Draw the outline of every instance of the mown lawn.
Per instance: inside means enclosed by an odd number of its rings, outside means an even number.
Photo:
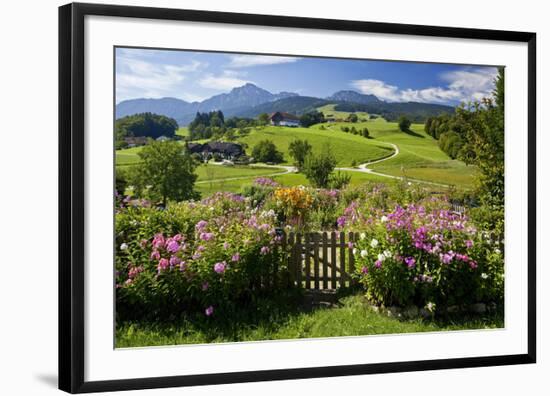
[[[289,339],[410,333],[457,330],[502,328],[505,324],[501,313],[450,316],[446,318],[404,320],[374,312],[365,302],[362,296],[351,296],[340,299],[338,308],[322,308],[307,312],[293,304],[282,304],[278,301],[260,303],[258,309],[252,313],[236,313],[230,317],[216,319],[203,317],[195,320],[180,320],[169,323],[149,323],[125,322],[118,325],[116,332],[116,348],[188,344]]]

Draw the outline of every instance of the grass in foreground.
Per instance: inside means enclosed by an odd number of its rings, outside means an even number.
[[[219,319],[203,318],[193,322],[186,320],[169,323],[136,323],[126,322],[119,325],[116,331],[116,348],[206,343],[250,341],[326,337],[391,334],[457,330],[502,328],[504,324],[503,316],[497,313],[481,315],[461,315],[440,319],[427,320],[423,319],[402,320],[374,312],[365,302],[363,297],[355,295],[341,299],[338,308],[325,308],[307,312],[299,309],[297,304],[265,301],[259,304],[257,311],[250,313],[236,313],[230,318]]]

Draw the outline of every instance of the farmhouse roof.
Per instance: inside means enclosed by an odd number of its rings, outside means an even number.
[[[269,119],[271,119],[277,115],[279,115],[284,119],[294,120],[299,121],[300,118],[297,116],[293,114],[285,112],[281,112],[277,111],[269,115]]]

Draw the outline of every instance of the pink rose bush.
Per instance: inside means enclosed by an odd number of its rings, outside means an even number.
[[[185,202],[173,205],[165,211],[148,208],[132,208],[117,215],[117,245],[124,245],[124,249],[119,249],[116,254],[117,276],[117,310],[140,311],[178,313],[195,311],[204,313],[207,317],[222,313],[223,308],[242,299],[251,299],[253,294],[277,286],[274,281],[275,265],[284,272],[279,245],[280,238],[276,231],[274,217],[260,213],[249,205],[246,199],[235,194],[219,193],[200,202]]]

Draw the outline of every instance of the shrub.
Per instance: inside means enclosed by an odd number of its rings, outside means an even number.
[[[268,162],[279,163],[283,161],[283,154],[278,150],[273,142],[269,140],[263,140],[255,145],[252,151],[252,155],[255,161],[260,162]]]
[[[405,132],[409,130],[411,125],[411,121],[406,117],[404,116],[400,116],[398,120],[398,126],[400,130],[400,131]]]
[[[490,244],[482,232],[478,232],[476,228],[466,216],[450,212],[448,203],[445,199],[429,198],[424,203],[403,207],[398,205],[391,211],[372,210],[367,214],[361,211],[356,200],[344,212],[343,220],[339,219],[340,225],[361,232],[361,237],[354,247],[357,269],[357,278],[365,287],[368,299],[374,303],[386,305],[406,305],[413,304],[421,306],[440,307],[469,304],[478,301],[500,301],[503,290],[503,263],[501,251]]]
[[[276,265],[279,269],[278,276],[284,274],[284,262],[280,258],[278,243],[280,239],[275,229],[275,219],[273,211],[256,213],[242,196],[226,193],[219,193],[201,202],[186,202],[170,206],[166,211],[137,206],[124,209],[116,217],[117,316],[125,318],[144,317],[154,318],[175,315],[199,313],[208,316],[222,315],[236,304],[251,300],[270,289],[276,289],[282,285],[280,277],[273,281]]]

